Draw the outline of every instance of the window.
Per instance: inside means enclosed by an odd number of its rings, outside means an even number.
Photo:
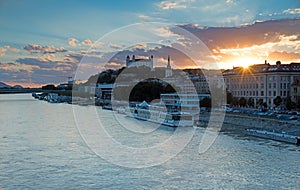
[[[274,91],[273,94],[274,98],[276,95],[276,91]]]
[[[264,96],[264,91],[261,91],[261,96]]]
[[[272,88],[271,83],[269,83],[269,89]]]
[[[276,83],[273,83],[273,88],[276,88]]]

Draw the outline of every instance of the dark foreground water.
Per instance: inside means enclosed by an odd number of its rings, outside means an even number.
[[[138,189],[300,189],[300,148],[294,145],[261,139],[229,136],[220,134],[210,149],[205,154],[198,154],[199,140],[203,130],[197,130],[191,142],[176,156],[163,164],[151,167],[137,169],[118,166],[111,163],[96,155],[85,143],[82,139],[75,124],[72,105],[64,104],[53,104],[32,99],[30,94],[23,94],[19,95],[0,95],[0,189]],[[125,135],[121,130],[113,132],[114,138],[120,137],[124,143],[133,141],[132,137]],[[173,133],[173,129],[163,128],[156,130],[155,134],[157,138]],[[139,141],[139,146],[149,143],[148,137],[143,142]],[[104,115],[108,112],[97,108],[100,114]],[[92,109],[88,106],[79,108],[85,110]],[[112,156],[117,153],[111,151]]]

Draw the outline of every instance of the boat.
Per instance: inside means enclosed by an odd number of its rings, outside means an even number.
[[[145,101],[140,104],[134,107],[127,107],[125,110],[126,115],[129,117],[135,118],[141,120],[162,124],[167,126],[176,127],[180,126],[183,127],[192,127],[194,124],[194,117],[192,114],[184,112],[177,111],[175,112],[166,112],[163,107],[157,106],[152,106],[148,104]]]
[[[300,137],[298,136],[291,135],[284,132],[278,133],[280,132],[274,132],[262,130],[250,129],[246,129],[246,134],[257,137],[269,139],[273,140],[278,141],[300,145]]]

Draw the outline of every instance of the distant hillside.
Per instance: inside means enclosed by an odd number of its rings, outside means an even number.
[[[0,88],[10,88],[12,87],[2,82],[0,82]]]
[[[24,88],[20,85],[16,85],[14,86],[13,87],[13,88],[17,89],[21,89]]]
[[[17,89],[21,89],[24,88],[20,85],[16,85],[12,86],[6,84],[2,82],[0,82],[0,88],[10,88]]]

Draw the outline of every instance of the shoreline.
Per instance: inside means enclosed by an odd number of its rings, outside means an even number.
[[[300,133],[300,122],[298,121],[287,121],[274,118],[272,118],[261,116],[256,116],[245,114],[226,113],[225,116],[220,132],[224,134],[232,134],[242,136],[250,136],[245,133],[246,129],[254,129],[261,130],[272,131],[280,133],[284,132],[288,134],[298,135],[299,137]],[[200,123],[199,127],[207,127],[207,124],[209,119],[210,113],[206,112],[200,115]]]

